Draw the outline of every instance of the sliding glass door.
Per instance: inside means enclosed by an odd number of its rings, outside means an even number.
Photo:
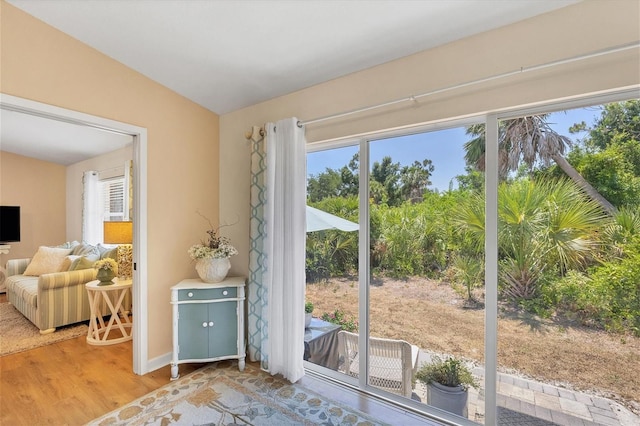
[[[487,116],[473,120],[344,142],[340,147],[308,152],[308,204],[358,225],[350,230],[330,229],[307,233],[307,300],[315,304],[309,341],[310,361],[325,368],[323,372],[352,385],[429,415],[460,424],[508,424],[513,421],[576,424],[586,421],[620,424],[639,417],[634,412],[640,400],[632,372],[640,369],[638,266],[640,259],[640,178],[639,99],[617,103],[616,94],[597,98],[602,102],[587,107],[573,103]],[[454,377],[461,387],[463,402],[452,402],[437,392],[438,384]],[[332,362],[320,361],[327,353]]]

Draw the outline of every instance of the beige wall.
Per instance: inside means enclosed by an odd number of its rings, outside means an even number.
[[[194,268],[186,254],[188,247],[202,238],[205,225],[195,211],[199,210],[214,222],[235,223],[224,230],[241,252],[232,259],[232,273],[247,273],[249,237],[249,167],[248,144],[242,135],[253,125],[292,116],[308,119],[353,109],[529,66],[548,62],[638,40],[640,32],[638,21],[639,5],[636,0],[584,2],[525,22],[424,52],[225,115],[220,120],[212,113],[0,0],[1,34],[0,92],[148,128],[148,264],[149,358],[166,354],[171,347],[169,287],[183,278],[195,276]],[[313,141],[569,96],[639,83],[640,70],[638,52],[634,51],[511,78],[507,80],[426,99],[416,105],[309,126],[307,130],[308,141]]]
[[[11,249],[9,255],[0,255],[0,264],[5,265],[8,259],[32,257],[40,245],[54,245],[65,242],[66,222],[65,212],[66,176],[65,166],[49,162],[37,160],[7,152],[0,151],[0,205],[17,205],[21,207],[21,242],[10,243]]]
[[[292,116],[307,120],[402,98],[496,75],[572,57],[640,40],[640,2],[635,0],[613,1],[596,0],[581,3],[525,21],[401,59],[221,116],[221,174],[227,179],[220,189],[221,221],[240,221],[228,230],[240,253],[232,259],[232,271],[247,274],[249,239],[249,144],[242,135],[253,126]],[[640,84],[640,58],[638,48],[630,51],[529,73],[421,99],[416,103],[407,103],[400,106],[307,126],[306,133],[308,142],[318,141],[427,122],[622,87]]]
[[[144,302],[148,308],[149,337],[148,354],[150,359],[167,354],[171,348],[171,332],[170,287],[182,279],[197,276],[186,250],[203,237],[206,227],[196,210],[208,216],[215,224],[218,220],[219,200],[218,146],[219,142],[219,121],[216,115],[166,88],[4,2],[0,2],[1,12],[1,37],[0,92],[146,128],[148,140],[148,300]]]

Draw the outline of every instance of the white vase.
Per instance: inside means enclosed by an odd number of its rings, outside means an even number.
[[[202,281],[209,283],[215,283],[220,282],[225,279],[231,266],[229,258],[215,258],[211,259],[207,258],[205,259],[200,259],[196,261],[196,270]]]
[[[305,313],[305,329],[309,327],[312,319],[312,313]]]

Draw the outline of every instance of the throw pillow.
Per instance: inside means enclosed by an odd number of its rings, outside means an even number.
[[[73,261],[69,269],[69,271],[88,269],[92,269],[95,262],[92,260],[88,258],[83,256],[84,257],[80,257]]]
[[[100,259],[100,252],[98,247],[86,243],[82,243],[74,247],[71,253],[73,255],[84,256],[91,260],[96,261]]]
[[[77,241],[73,241],[69,242],[65,242],[64,244],[62,244],[54,247],[59,248],[63,248],[72,249],[79,244],[81,244]]]
[[[118,248],[117,246],[113,248],[103,246],[100,244],[98,244],[98,248],[100,252],[100,259],[111,258],[115,260],[117,260],[117,252]]]
[[[59,272],[62,272],[70,270],[71,265],[74,260],[80,257],[80,256],[69,255],[64,258],[63,264],[62,262]]]
[[[41,246],[33,257],[23,274],[30,276],[38,276],[49,273],[58,272],[66,256],[70,254],[71,249],[45,247],[47,246]]]

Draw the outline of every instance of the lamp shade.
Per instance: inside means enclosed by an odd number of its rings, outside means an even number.
[[[132,221],[109,221],[107,222],[103,222],[104,226],[104,244],[132,244]]]

